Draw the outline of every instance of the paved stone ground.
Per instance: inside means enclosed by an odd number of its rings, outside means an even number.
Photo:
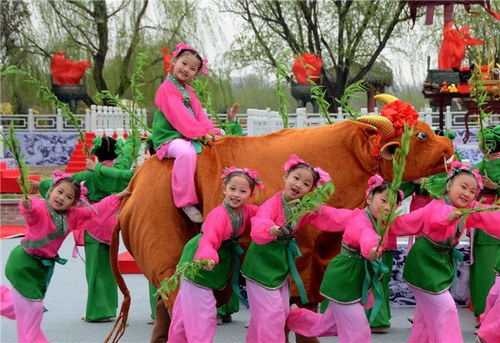
[[[103,342],[114,323],[87,323],[81,320],[85,310],[86,288],[84,265],[80,259],[71,259],[72,239],[67,239],[60,250],[60,256],[70,259],[65,266],[57,265],[45,301],[45,306],[49,311],[44,314],[42,327],[49,340],[54,343],[85,342]],[[152,325],[147,324],[150,314],[148,298],[148,285],[144,276],[135,274],[125,275],[125,281],[130,291],[132,299],[127,328],[121,342],[149,342]],[[411,325],[406,318],[413,315],[414,308],[393,308],[392,326],[388,333],[372,335],[372,342],[405,342],[410,334]],[[243,309],[234,315],[234,322],[219,326],[214,342],[227,342],[236,343],[245,341],[246,330],[243,325],[250,320],[249,310]],[[464,338],[464,342],[475,342],[473,315],[467,308],[459,308],[460,316]],[[0,342],[9,343],[17,341],[15,322],[0,316]],[[0,240],[1,255],[2,259],[1,266],[2,284],[7,284],[4,274],[5,263],[12,248],[18,244],[20,239]],[[338,342],[337,338],[331,337],[321,338],[321,342]],[[290,341],[295,342],[294,337],[290,334]],[[123,245],[120,250],[124,250]],[[122,298],[120,294],[120,304]]]

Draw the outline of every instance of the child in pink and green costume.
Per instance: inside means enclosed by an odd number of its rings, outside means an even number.
[[[224,183],[223,189],[224,197],[223,204],[215,208],[210,212],[202,226],[202,232],[189,241],[184,248],[179,264],[201,259],[209,261],[209,267],[194,277],[187,276],[181,280],[181,286],[173,307],[172,320],[168,334],[169,342],[191,342],[195,343],[212,342],[215,335],[217,324],[216,318],[217,314],[216,301],[213,291],[223,289],[230,279],[233,290],[241,301],[248,307],[246,300],[242,297],[239,291],[239,256],[244,252],[238,244],[238,240],[250,224],[250,219],[256,212],[259,206],[247,204],[251,197],[256,186],[263,189],[257,172],[239,168],[231,167],[224,170],[222,176]]]
[[[176,207],[181,208],[193,222],[202,223],[204,218],[201,213],[195,206],[198,202],[194,180],[196,168],[196,155],[201,152],[201,139],[209,141],[220,135],[220,130],[215,128],[203,110],[201,104],[193,90],[188,83],[193,80],[200,71],[207,74],[206,64],[207,60],[201,57],[195,49],[183,43],[179,43],[172,59],[170,72],[166,79],[158,89],[155,100],[158,109],[155,113],[153,120],[153,139],[156,156],[161,160],[168,158],[175,158],[172,173],[172,194]]]
[[[493,269],[496,257],[500,249],[500,240],[490,235],[482,230],[471,230],[471,239],[472,243],[470,275],[470,291],[472,304],[476,318],[479,318],[485,309],[487,296],[497,277]],[[483,159],[473,167],[479,169],[479,173],[483,176],[484,189],[482,189],[478,199],[482,204],[487,205],[491,204],[498,200],[500,195],[500,125],[493,128],[485,128],[478,133],[479,146],[484,155]]]
[[[409,253],[404,267],[403,278],[410,286],[416,300],[415,314],[409,342],[463,342],[458,313],[455,303],[449,291],[456,279],[456,273],[457,263],[464,258],[455,248],[465,229],[469,227],[473,227],[485,230],[489,233],[498,237],[500,233],[500,212],[473,212],[463,218],[460,209],[465,209],[480,205],[474,200],[482,188],[482,180],[477,169],[473,169],[458,162],[453,162],[447,176],[447,193],[443,199],[431,201],[428,205],[418,210],[397,218],[398,225],[391,227],[391,233],[398,235],[419,235]]]
[[[55,170],[54,186],[50,189],[47,201],[34,197],[20,201],[20,210],[27,222],[27,231],[19,246],[13,249],[7,261],[5,271],[7,279],[12,283],[12,288],[2,285],[0,289],[0,303],[1,315],[17,321],[18,342],[49,342],[41,330],[44,309],[43,300],[54,271],[55,263],[64,264],[68,261],[58,256],[58,252],[64,240],[72,231],[87,228],[99,227],[99,222],[114,216],[119,207],[121,198],[131,193],[124,191],[117,195],[110,196],[95,204],[94,208],[75,206],[79,200],[85,201],[86,188],[71,178],[69,174],[65,174]]]
[[[494,284],[490,290],[486,300],[486,304],[484,312],[480,315],[480,321],[481,325],[477,333],[479,341],[483,343],[492,343],[500,341],[500,250],[496,256],[494,267],[494,271],[496,276]]]
[[[105,221],[101,221],[98,227],[94,227],[92,232],[88,231],[76,231],[75,238],[77,246],[84,246],[85,254],[85,269],[88,288],[86,310],[83,319],[90,322],[108,321],[115,317],[118,303],[117,285],[111,268],[109,252],[112,232],[117,221],[116,216],[111,216]],[[131,168],[133,162],[132,139],[128,139],[123,146],[121,139],[116,140],[106,136],[94,138],[91,153],[97,157],[97,163],[88,158],[87,163],[87,170],[71,175],[77,182],[85,182],[88,190],[87,197],[91,203],[95,203],[112,194],[118,193],[127,188],[129,182],[133,175]],[[32,185],[39,189],[41,195],[45,196],[52,185],[52,179],[41,180],[39,185]]]
[[[341,252],[328,265],[321,285],[320,292],[329,302],[326,312],[321,314],[305,309],[293,308],[288,316],[287,325],[292,331],[308,337],[329,336],[339,336],[339,342],[370,342],[371,336],[370,325],[364,309],[373,307],[370,320],[375,318],[383,303],[383,294],[380,278],[389,271],[379,258],[383,251],[381,244],[388,238],[382,239],[376,230],[377,226],[376,221],[382,217],[382,207],[387,214],[390,210],[387,193],[388,184],[378,175],[374,175],[369,179],[366,193],[367,207],[363,210],[355,210],[352,216],[345,225],[345,229],[342,240]],[[398,202],[402,199],[402,192],[398,196]],[[387,243],[383,246],[391,247]]]
[[[307,223],[323,231],[340,232],[344,230],[344,224],[352,214],[351,210],[338,209],[323,205],[316,212],[307,214],[301,217],[296,221],[283,226],[293,213],[294,200],[300,200],[317,186],[330,181],[330,176],[320,168],[314,167],[292,154],[284,166],[285,174],[285,186],[283,191],[278,192],[261,205],[257,213],[251,220],[251,235],[252,241],[245,256],[241,272],[246,279],[247,293],[251,314],[251,318],[246,338],[247,342],[285,342],[285,325],[289,310],[290,295],[289,288],[292,276],[297,285],[303,304],[308,303],[304,287],[295,265],[295,258],[301,255],[295,240],[295,236],[300,228]]]

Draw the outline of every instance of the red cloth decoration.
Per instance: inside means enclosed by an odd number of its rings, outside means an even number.
[[[169,75],[168,74],[170,70],[170,65],[172,57],[172,52],[171,54],[167,54],[168,52],[168,48],[162,48],[162,52],[163,58],[164,67],[165,75]]]
[[[472,4],[477,4],[481,6],[489,13],[498,20],[500,20],[500,15],[491,10],[491,5],[490,0],[437,0],[439,1],[431,0],[409,0],[410,16],[411,21],[412,19],[412,27],[414,26],[417,15],[417,8],[422,7],[426,7],[426,25],[432,25],[433,23],[434,12],[435,6],[440,5],[444,5],[444,23],[451,22],[453,13],[454,7],[453,9],[454,4],[459,4],[463,5],[466,11],[470,14],[479,14],[469,10]]]
[[[293,56],[295,61],[292,67],[292,71],[296,78],[298,84],[308,84],[308,77],[312,77],[310,79],[316,83],[319,79],[321,73],[321,69],[323,65],[322,58],[314,54],[303,54],[299,57],[295,55]]]
[[[384,106],[381,112],[381,116],[388,118],[393,124],[395,130],[394,134],[390,137],[385,137],[385,139],[389,139],[393,137],[401,135],[404,130],[404,122],[408,123],[408,127],[410,128],[414,126],[418,123],[418,112],[408,103],[404,102],[400,100],[396,100],[391,102]]]
[[[55,84],[79,84],[87,69],[92,68],[88,60],[83,60],[76,62],[69,59],[63,57],[66,51],[58,52],[54,55],[51,64],[52,74]]]
[[[471,46],[481,44],[483,44],[483,40],[472,38],[469,33],[470,27],[466,25],[459,30],[453,28],[454,22],[449,22],[445,24],[443,31],[443,39],[438,58],[438,69],[443,70],[450,70],[454,68],[460,69],[462,60],[465,56],[465,46]]]

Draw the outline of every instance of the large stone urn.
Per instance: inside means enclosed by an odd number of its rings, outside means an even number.
[[[306,105],[309,101],[312,104],[314,113],[318,113],[319,109],[319,106],[316,100],[311,97],[311,90],[312,86],[308,84],[301,84],[291,81],[291,94],[298,102],[298,107],[306,107]]]
[[[69,104],[72,113],[76,114],[77,108],[77,102],[83,99],[86,95],[86,89],[85,85],[81,84],[56,84],[52,83],[52,90],[60,102],[64,102]]]

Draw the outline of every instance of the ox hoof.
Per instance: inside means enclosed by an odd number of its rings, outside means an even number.
[[[182,209],[186,214],[192,222],[197,223],[202,223],[203,221],[203,217],[201,213],[196,207],[191,205],[192,206],[188,206],[182,207]]]

